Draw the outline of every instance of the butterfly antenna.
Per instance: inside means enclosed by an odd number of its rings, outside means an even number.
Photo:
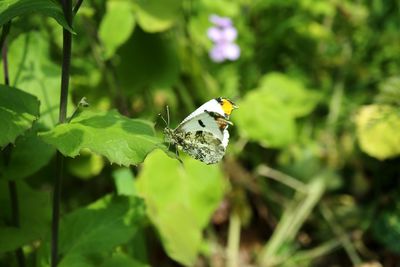
[[[170,118],[169,107],[167,104],[166,108],[167,114],[167,127],[169,127],[170,123]]]
[[[168,128],[168,124],[164,117],[163,117],[161,113],[158,114],[158,115],[163,121]]]

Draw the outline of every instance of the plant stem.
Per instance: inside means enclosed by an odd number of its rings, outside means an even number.
[[[16,227],[20,227],[19,216],[19,206],[17,186],[16,182],[10,179],[8,182],[9,193],[11,206],[12,225]],[[3,26],[2,34],[0,38],[0,44],[3,63],[3,69],[4,73],[5,85],[9,86],[9,73],[8,69],[7,46],[7,36],[9,32],[11,25],[11,20]],[[22,248],[20,247],[16,249],[15,253],[18,264],[19,267],[25,267],[25,260]],[[8,145],[4,150],[4,165],[8,166],[11,158],[12,146]]]
[[[9,75],[8,68],[7,49],[7,44],[6,39],[10,29],[11,23],[11,21],[10,21],[4,25],[2,31],[2,33],[0,39],[0,46],[2,51],[3,69],[4,73],[5,85],[9,86]]]
[[[277,181],[295,190],[306,194],[308,192],[307,185],[297,179],[265,165],[260,165],[257,169],[257,173],[258,175],[267,177]]]
[[[57,151],[56,158],[56,177],[54,187],[53,199],[52,222],[52,229],[51,252],[51,266],[56,267],[58,263],[58,241],[59,223],[60,205],[62,184],[63,168],[63,157],[61,153]]]
[[[227,252],[227,267],[239,267],[239,251],[240,237],[241,223],[240,218],[238,213],[234,210],[231,214],[230,219],[229,228]]]
[[[60,104],[59,119],[59,123],[64,123],[66,120],[67,106],[68,98],[69,78],[70,72],[71,54],[72,38],[72,34],[67,30],[63,28],[63,53],[62,70],[61,85]],[[66,17],[68,23],[72,28],[72,5],[71,0],[62,0],[62,3],[65,17]]]
[[[320,211],[326,221],[333,231],[334,233],[338,238],[352,263],[353,266],[359,266],[362,262],[362,261],[350,239],[343,228],[341,227],[339,223],[336,222],[333,214],[327,205],[321,203],[320,207]]]
[[[269,266],[276,265],[288,256],[287,254],[279,252],[285,244],[288,244],[294,240],[300,229],[314,208],[320,200],[325,190],[325,181],[324,177],[316,177],[307,184],[307,194],[302,193],[301,191],[297,191],[293,199],[284,212],[273,234],[260,253],[259,258],[259,266]]]
[[[51,255],[51,267],[56,267],[58,263],[58,245],[59,225],[61,193],[62,188],[63,166],[64,159],[61,153],[57,151],[56,160],[56,175],[54,187],[53,198],[52,221]],[[66,119],[67,109],[68,94],[70,70],[72,41],[72,34],[67,30],[63,28],[63,57],[62,66],[61,89],[60,100],[59,123],[65,123]],[[62,5],[65,17],[69,26],[72,27],[72,0],[61,0]]]
[[[75,16],[77,13],[83,1],[84,0],[78,0],[73,9],[73,15]]]
[[[8,181],[9,192],[10,196],[12,211],[12,223],[15,227],[19,227],[20,226],[19,219],[19,208],[18,197],[17,186],[15,181]],[[25,265],[25,260],[22,248],[20,247],[16,249],[15,253],[18,264],[19,267],[24,267]]]

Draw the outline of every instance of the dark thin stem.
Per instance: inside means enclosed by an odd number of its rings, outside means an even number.
[[[12,211],[12,222],[15,227],[19,227],[20,226],[19,217],[19,208],[18,197],[17,186],[15,181],[8,181],[9,192],[10,196]],[[15,253],[19,267],[25,267],[25,260],[22,248],[21,247],[17,249],[16,249]]]
[[[72,38],[72,34],[67,30],[63,28],[63,53],[62,70],[61,85],[60,104],[59,119],[59,123],[64,123],[66,120],[67,107],[68,95],[69,84],[70,68],[71,58]],[[62,5],[65,17],[69,26],[72,27],[72,0],[62,0]]]
[[[56,267],[58,263],[58,241],[59,221],[60,207],[62,183],[63,171],[63,163],[64,159],[61,153],[57,151],[56,158],[56,177],[54,186],[53,199],[52,222],[52,233],[51,256],[51,266]]]
[[[11,207],[12,225],[16,227],[20,227],[19,214],[19,205],[18,196],[17,185],[15,181],[9,180],[8,183],[9,192]],[[11,21],[3,26],[2,34],[0,40],[0,46],[2,51],[3,69],[4,73],[5,85],[9,86],[9,74],[8,70],[7,49],[7,36],[9,32],[11,24]],[[20,247],[16,249],[15,253],[18,264],[19,267],[25,267],[25,260],[22,248]],[[12,146],[8,145],[4,150],[4,165],[8,166],[11,158]]]
[[[74,17],[77,13],[83,1],[84,0],[78,0],[73,9],[73,15]]]
[[[53,196],[52,223],[51,257],[51,267],[56,267],[59,261],[58,248],[59,227],[60,209],[61,193],[62,189],[63,167],[64,158],[60,152],[57,152],[56,159],[56,173]],[[67,106],[69,84],[70,68],[71,58],[72,36],[69,30],[63,29],[63,57],[62,66],[61,89],[60,100],[59,123],[66,123]],[[68,25],[72,27],[72,0],[63,0],[61,1],[65,17],[67,21]]]
[[[9,86],[9,77],[8,66],[7,49],[7,44],[8,43],[4,42],[2,48],[2,52],[3,66],[3,70],[5,82],[5,85]]]
[[[2,33],[0,39],[0,47],[3,47],[3,45],[10,30],[11,22],[10,20],[9,22],[3,25],[2,29]]]
[[[0,39],[0,45],[2,52],[1,51],[3,62],[3,68],[5,81],[5,85],[9,86],[9,75],[8,68],[7,49],[7,44],[6,39],[10,29],[11,23],[11,21],[10,21],[3,26],[2,33]]]

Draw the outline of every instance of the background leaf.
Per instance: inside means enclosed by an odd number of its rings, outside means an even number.
[[[180,65],[178,55],[176,50],[177,48],[174,40],[168,36],[160,34],[149,34],[138,28],[127,42],[118,50],[117,54],[120,59],[115,65],[117,74],[120,78],[121,86],[128,95],[140,92],[147,88],[164,88],[169,87],[177,82],[179,78]],[[132,68],[132,62],[140,66],[133,71]],[[166,38],[171,41],[167,42],[162,41]]]
[[[361,108],[356,119],[357,127],[357,136],[361,149],[368,154],[381,160],[396,156],[400,154],[400,135],[398,134],[400,130],[400,113],[398,109],[385,105],[369,105]]]
[[[40,134],[44,141],[56,147],[64,156],[74,157],[79,154],[81,149],[86,149],[104,156],[111,162],[126,166],[142,162],[146,155],[151,151],[157,147],[162,147],[162,140],[156,138],[152,124],[146,121],[135,119],[130,119],[121,115],[117,111],[103,112],[84,111],[69,123],[56,126],[53,130],[46,132]]]
[[[96,207],[96,205],[87,208],[79,209],[65,216],[61,222],[60,233],[60,251],[64,256],[58,266],[89,266],[96,266],[91,264],[90,256],[96,253],[109,251],[116,246],[129,240],[137,230],[135,226],[141,219],[143,215],[141,206],[143,202],[137,198],[134,200],[136,207],[130,212],[131,220],[127,220],[127,215],[132,205],[127,198],[119,197],[104,202],[105,207]]]
[[[26,245],[34,241],[43,240],[46,238],[50,230],[50,211],[51,209],[50,196],[48,192],[44,192],[36,191],[32,189],[24,183],[20,182],[17,183],[18,192],[19,196],[23,196],[19,199],[20,219],[20,226],[19,228],[8,226],[11,221],[11,207],[8,189],[8,185],[6,181],[2,180],[0,182],[0,208],[2,212],[0,214],[0,253],[12,251],[21,246]]]
[[[137,261],[126,256],[122,255],[116,255],[106,261],[100,266],[103,267],[117,267],[115,266],[122,267],[149,267],[151,266]]]
[[[37,136],[38,131],[41,127],[36,123],[31,130],[26,131],[24,135],[19,137],[16,142],[12,150],[9,162],[7,166],[0,163],[0,177],[10,180],[16,180],[28,177],[36,172],[46,165],[51,159],[55,153],[55,149],[51,146],[43,142],[42,139]]]
[[[283,147],[294,141],[296,132],[296,127],[294,119],[286,108],[285,104],[260,89],[247,93],[242,101],[238,103],[240,111],[235,113],[232,117],[236,125],[242,136],[251,140],[259,143],[266,147]]]
[[[317,92],[306,89],[304,85],[299,81],[287,75],[280,73],[276,72],[274,73],[270,73],[262,77],[259,87],[264,93],[269,95],[277,100],[284,105],[288,112],[295,118],[304,116],[309,114],[313,110],[321,96]]]
[[[202,239],[202,231],[207,224],[212,213],[217,207],[222,198],[226,188],[226,183],[223,179],[221,171],[217,165],[206,165],[200,162],[190,158],[183,158],[183,166],[179,161],[169,158],[161,150],[156,150],[147,157],[143,165],[143,169],[138,178],[137,185],[138,192],[145,198],[146,205],[148,206],[147,213],[150,219],[160,233],[164,248],[170,257],[187,266],[193,266],[200,248],[200,243]],[[208,175],[203,175],[205,170]]]
[[[105,59],[108,59],[113,56],[117,48],[128,40],[134,29],[135,25],[135,19],[134,15],[132,11],[132,5],[127,1],[107,1],[107,9],[105,14],[101,22],[99,29],[99,36],[100,40],[104,46],[105,52]]]
[[[287,146],[295,140],[295,136],[297,131],[296,127],[295,118],[304,116],[308,114],[314,109],[320,98],[320,94],[306,89],[302,83],[281,73],[270,73],[262,77],[258,88],[246,94],[243,100],[238,103],[240,110],[233,118],[237,125],[242,136],[259,143],[266,147],[279,148]]]
[[[56,1],[52,0],[37,0],[33,1],[27,0],[2,0],[0,3],[0,27],[16,17],[30,15],[33,13],[40,13],[46,16],[52,17],[63,27],[67,29],[72,32],[73,31],[66,21],[60,4]]]
[[[396,252],[396,253],[400,252],[400,245],[398,241],[400,237],[400,219],[398,215],[400,210],[398,203],[392,203],[391,207],[389,207],[379,212],[374,221],[372,225],[372,230],[375,237],[385,246],[390,250]]]
[[[9,87],[4,85],[0,85],[0,148],[5,147],[8,143],[13,143],[18,136],[24,133],[27,129],[31,128],[34,121],[38,119],[39,113],[39,106],[40,104],[38,99],[32,95],[15,88]]]
[[[10,84],[18,88],[37,97],[40,102],[40,117],[39,121],[45,128],[51,128],[57,124],[58,120],[61,78],[60,80],[61,68],[49,59],[50,43],[48,37],[40,32],[33,31],[28,33],[20,35],[15,39],[11,43],[8,51]],[[68,103],[68,111],[71,112],[73,108],[70,97]],[[0,71],[0,77],[2,78],[3,73]]]
[[[91,152],[84,149],[80,153],[79,157],[75,159],[69,159],[67,162],[67,168],[70,173],[79,178],[84,179],[88,179],[92,178],[97,175],[100,174],[104,166],[104,158],[101,156]]]
[[[180,11],[182,0],[168,0],[161,2],[154,0],[149,0],[145,1],[141,0],[135,0],[136,8],[136,13],[139,25],[141,26],[141,28],[147,32],[157,32],[164,31],[171,27],[180,15]]]

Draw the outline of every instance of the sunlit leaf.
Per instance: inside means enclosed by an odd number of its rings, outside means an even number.
[[[0,149],[10,143],[14,143],[16,138],[27,130],[32,127],[33,122],[38,119],[39,113],[39,100],[35,97],[18,89],[10,87],[4,85],[0,85]]]
[[[56,147],[64,156],[74,157],[79,154],[81,149],[87,149],[98,154],[105,156],[111,163],[115,163],[126,166],[141,163],[149,152],[158,147],[163,147],[162,142],[164,142],[155,136],[154,129],[150,122],[137,119],[132,119],[122,116],[117,111],[103,112],[84,111],[69,123],[57,125],[53,130],[40,134],[44,141]]]
[[[11,218],[12,218],[11,211],[10,194],[8,185],[6,181],[2,180],[0,183],[0,210],[2,211],[0,214],[0,253],[8,251],[12,251],[19,247],[44,238],[48,232],[50,227],[50,212],[51,208],[50,203],[50,195],[46,192],[39,192],[33,190],[23,183],[17,183],[17,193],[19,197],[19,209],[20,227],[18,228],[10,226]]]
[[[154,0],[135,0],[136,8],[136,13],[139,25],[141,26],[141,28],[147,32],[157,32],[164,31],[170,28],[181,14],[181,6],[182,0],[166,0],[161,2]]]
[[[286,75],[279,73],[271,73],[266,75],[261,79],[259,88],[261,88],[265,94],[269,95],[282,103],[290,114],[294,117],[301,117],[306,115],[310,113],[314,108],[320,99],[320,95],[316,92],[306,89],[304,85],[300,82]]]
[[[79,157],[67,161],[67,168],[71,174],[82,179],[89,179],[99,174],[102,170],[104,166],[104,158],[98,155],[86,150],[82,150]]]
[[[388,105],[369,105],[361,108],[356,119],[357,131],[357,137],[362,150],[371,156],[382,160],[396,156],[400,154],[400,110]]]
[[[39,13],[53,18],[63,27],[67,29],[72,32],[73,31],[66,21],[59,1],[51,0],[33,0],[35,1],[27,0],[2,0],[0,3],[0,26],[1,26],[16,17],[21,17],[29,15],[33,13]]]
[[[145,199],[148,215],[160,234],[164,248],[170,257],[187,266],[193,266],[195,260],[198,252],[202,238],[202,231],[209,221],[211,215],[218,205],[222,198],[226,187],[221,171],[217,165],[208,165],[190,158],[183,158],[183,164],[176,160],[170,158],[161,151],[157,150],[150,154],[146,159],[143,165],[143,169],[138,177],[137,188],[140,193]]]
[[[128,168],[121,168],[113,172],[113,177],[115,181],[115,185],[117,193],[120,195],[131,196],[135,196],[136,192],[134,185],[134,177],[130,169]]]
[[[242,136],[251,140],[259,142],[264,146],[277,148],[286,146],[295,140],[296,130],[295,118],[307,115],[312,111],[320,99],[320,95],[313,91],[306,89],[302,83],[283,74],[277,73],[272,73],[264,76],[261,80],[258,88],[249,92],[239,104],[240,110],[233,115],[233,120],[237,122],[238,128]]]
[[[242,101],[238,103],[239,107],[238,111],[232,117],[238,130],[242,136],[251,140],[258,142],[266,147],[283,147],[294,141],[296,129],[294,119],[288,111],[286,107],[285,103],[281,102],[272,96],[260,89],[248,93]]]
[[[104,47],[105,51],[105,58],[107,59],[113,56],[117,48],[122,44],[128,40],[134,29],[135,23],[135,19],[130,2],[124,1],[111,1],[107,3],[107,9],[99,27],[99,37]]]

